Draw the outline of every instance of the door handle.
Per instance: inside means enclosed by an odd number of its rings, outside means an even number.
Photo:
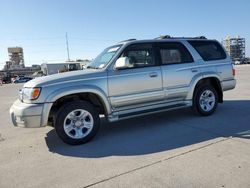
[[[151,78],[156,77],[159,75],[156,73],[150,73],[149,75]]]
[[[198,72],[198,70],[196,69],[191,69],[191,72]]]

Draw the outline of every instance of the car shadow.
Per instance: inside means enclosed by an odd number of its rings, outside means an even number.
[[[103,117],[101,120],[101,129],[95,138],[91,141],[83,145],[71,146],[63,143],[58,137],[54,129],[48,132],[45,140],[50,152],[56,153],[67,156],[87,158],[97,158],[111,156],[128,156],[149,154],[159,152],[175,149],[214,139],[220,137],[237,137],[246,139],[250,139],[250,101],[246,100],[233,100],[229,101],[225,101],[222,105],[219,105],[217,111],[211,116],[205,117],[195,116],[189,109],[185,109],[155,114],[112,123],[107,122]]]

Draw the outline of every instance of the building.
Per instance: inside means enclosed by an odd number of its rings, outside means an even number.
[[[41,69],[40,65],[33,65],[30,67],[25,67],[24,61],[24,57],[23,50],[21,47],[12,47],[8,48],[9,61],[6,61],[6,63],[3,70],[1,71],[0,72],[0,76],[3,77],[8,77],[25,76],[32,76],[35,72],[39,72]]]
[[[24,63],[24,59],[23,48],[19,47],[9,47],[8,50],[9,60],[7,65],[7,61],[6,63],[7,69],[12,69],[23,68],[25,67]]]
[[[245,63],[247,64],[250,64],[250,58],[249,57],[245,59]]]
[[[91,61],[87,59],[81,60],[82,59],[78,59],[74,62],[79,63],[80,63],[81,69],[84,69]]]
[[[78,70],[84,69],[86,65],[90,63],[91,61],[86,59],[84,60],[78,59],[75,61],[67,61],[64,63],[45,63],[41,64],[41,70],[44,76],[45,75],[49,75],[58,73],[63,72]]]
[[[76,62],[68,62],[64,63],[45,63],[41,64],[41,70],[43,73],[43,75],[49,75],[58,73],[63,72],[76,70],[80,70],[81,68],[80,63]]]
[[[230,56],[233,62],[236,63],[234,62],[244,63],[245,59],[245,38],[241,38],[240,36],[236,36],[235,38],[230,38],[232,37],[228,36],[222,42],[223,45]]]
[[[33,65],[31,67],[27,67],[16,69],[1,70],[3,71],[0,70],[0,78],[4,79],[5,80],[9,80],[9,82],[11,82],[11,78],[14,78],[18,76],[22,76],[37,77],[32,74],[39,72],[40,72],[41,68],[40,65]]]

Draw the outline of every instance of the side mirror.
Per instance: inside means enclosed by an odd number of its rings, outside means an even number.
[[[115,63],[115,69],[119,69],[117,70],[122,69],[133,67],[132,66],[129,61],[129,58],[127,57],[120,57]]]

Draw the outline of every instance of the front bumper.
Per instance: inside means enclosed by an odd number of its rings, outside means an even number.
[[[43,125],[42,120],[42,114],[44,106],[44,104],[30,104],[24,103],[19,100],[16,100],[10,109],[10,115],[12,122],[14,126],[23,127],[33,128],[36,127],[40,127]]]

